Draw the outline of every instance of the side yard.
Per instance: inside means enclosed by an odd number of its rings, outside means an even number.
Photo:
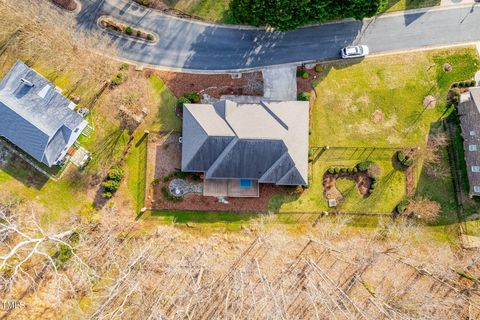
[[[439,222],[444,223],[455,221],[455,205],[451,175],[436,178],[428,177],[424,171],[423,160],[426,150],[427,136],[431,130],[437,128],[441,120],[447,116],[451,110],[446,104],[446,94],[452,82],[470,79],[479,68],[480,64],[476,52],[471,48],[414,53],[391,57],[372,57],[360,62],[342,62],[324,65],[318,71],[306,70],[311,74],[307,81],[317,76],[313,81],[315,89],[312,93],[312,97],[316,96],[311,115],[311,134],[310,138],[311,156],[311,184],[304,193],[297,197],[274,196],[270,202],[270,208],[282,212],[302,211],[309,212],[327,209],[327,202],[323,194],[322,177],[330,166],[351,166],[361,161],[368,160],[376,163],[382,168],[378,186],[369,197],[362,198],[355,188],[345,190],[344,200],[335,210],[346,212],[390,213],[406,195],[406,178],[404,172],[395,167],[392,161],[394,154],[374,153],[365,158],[365,153],[357,150],[372,148],[418,148],[414,161],[415,182],[418,186],[417,195],[429,197],[441,204],[443,215]],[[331,156],[332,152],[340,147],[355,147],[357,151],[349,155],[339,155]],[[428,96],[434,97],[436,104],[434,108],[424,106],[424,99]],[[444,71],[444,66],[448,62],[453,68],[448,72]],[[448,161],[446,150],[442,154],[443,162]],[[330,150],[324,151],[324,146],[329,146]],[[300,83],[300,88],[309,86]]]

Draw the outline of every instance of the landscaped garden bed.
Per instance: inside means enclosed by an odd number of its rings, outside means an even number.
[[[363,197],[365,198],[374,192],[376,178],[368,171],[368,166],[376,166],[372,163],[361,163],[353,167],[330,167],[325,173],[323,177],[323,187],[325,199],[329,200],[334,199],[336,203],[340,203],[344,196],[355,190]]]
[[[153,34],[139,28],[133,27],[127,24],[114,19],[109,17],[101,17],[99,20],[99,25],[105,29],[123,36],[129,37],[133,39],[140,40],[148,42],[156,42],[159,38],[153,35]]]

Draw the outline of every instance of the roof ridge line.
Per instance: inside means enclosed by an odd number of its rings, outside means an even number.
[[[261,99],[259,104],[273,117],[284,129],[289,130],[289,128],[287,124],[276,114],[271,109],[269,105],[266,101],[262,100]]]
[[[287,147],[287,151],[280,156],[272,165],[259,179],[258,181],[262,181],[264,178],[266,176],[272,172],[281,162],[285,157],[289,156],[288,149]]]
[[[302,179],[302,181],[303,179],[306,186],[307,184],[307,183],[304,179],[304,178],[300,173],[298,169],[295,165],[286,172],[285,175],[284,175],[279,179],[278,180],[278,181],[274,184],[279,185],[279,183],[282,183],[282,181],[288,174],[292,172],[292,170],[297,170],[297,171],[299,175]],[[286,184],[281,184],[284,185]]]
[[[234,145],[240,140],[236,135],[229,143],[212,164],[205,174],[206,176],[206,178],[211,178],[211,174],[214,169],[220,164],[226,153],[233,149]]]

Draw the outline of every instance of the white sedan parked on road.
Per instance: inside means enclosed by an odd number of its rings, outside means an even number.
[[[367,46],[363,45],[358,45],[360,46],[348,46],[342,49],[341,51],[341,55],[343,59],[364,57],[369,54],[369,49]]]

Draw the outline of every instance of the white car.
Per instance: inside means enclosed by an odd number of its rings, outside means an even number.
[[[363,45],[358,45],[360,46],[348,46],[342,49],[341,51],[341,55],[343,59],[364,57],[369,54],[369,49],[367,46]]]

